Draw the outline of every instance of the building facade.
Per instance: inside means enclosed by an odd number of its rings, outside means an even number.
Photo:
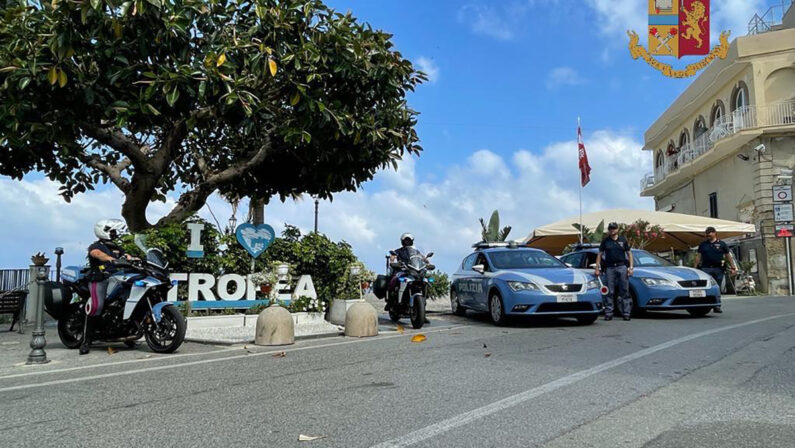
[[[641,180],[641,196],[654,197],[657,210],[719,218],[755,224],[758,232],[736,241],[735,252],[743,261],[756,261],[754,275],[760,288],[772,294],[789,294],[789,280],[784,239],[775,237],[773,186],[777,184],[792,185],[791,171],[795,165],[795,4],[791,4],[780,24],[734,40],[726,58],[712,62],[655,122],[646,132],[644,149],[652,153],[654,170]]]

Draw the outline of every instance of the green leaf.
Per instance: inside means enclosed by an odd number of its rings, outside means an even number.
[[[53,67],[49,70],[48,75],[48,80],[52,86],[58,82],[58,71],[56,67]]]
[[[90,4],[93,9],[98,10],[99,10],[102,4],[102,0],[90,0]]]
[[[301,93],[297,92],[291,97],[290,104],[292,106],[294,106],[298,104],[300,100],[300,94]]]
[[[162,5],[160,0],[147,0],[147,2],[154,6],[158,8],[161,8]]]
[[[28,77],[24,77],[19,81],[18,88],[19,90],[23,90],[27,87],[31,80],[32,79]]]
[[[199,97],[203,97],[205,96],[206,88],[207,86],[205,81],[203,81],[199,84],[199,88],[198,91]]]
[[[179,89],[175,86],[172,91],[167,95],[167,102],[172,108],[178,99],[180,94],[180,93]]]
[[[306,142],[307,143],[311,143],[312,138],[311,134],[305,131],[302,131],[302,141]]]
[[[67,75],[65,71],[61,70],[59,72],[58,83],[60,87],[64,87],[67,83]]]
[[[157,116],[161,115],[160,111],[158,111],[155,107],[148,103],[147,102],[146,107],[152,114],[153,114]]]

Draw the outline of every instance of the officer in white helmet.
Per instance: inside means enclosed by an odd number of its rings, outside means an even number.
[[[398,261],[404,264],[409,264],[412,256],[421,256],[426,263],[428,263],[428,258],[424,256],[421,252],[414,247],[414,238],[413,234],[406,232],[401,235],[400,239],[401,243],[401,247],[391,252],[395,253],[390,257],[390,262]],[[389,287],[391,289],[397,289],[399,285],[399,281],[398,280],[402,271],[397,271],[392,273],[392,276]],[[388,311],[390,305],[388,301],[384,310]],[[401,296],[403,291],[401,287],[399,293]],[[429,323],[427,316],[424,322]]]
[[[104,219],[97,222],[94,226],[94,232],[98,240],[88,247],[88,259],[90,268],[89,275],[90,282],[89,287],[91,296],[85,308],[86,316],[82,343],[79,351],[80,355],[89,353],[91,341],[91,327],[90,322],[92,318],[101,314],[107,290],[109,274],[116,270],[112,262],[121,259],[131,259],[117,243],[118,239],[127,230],[124,221],[117,219]]]

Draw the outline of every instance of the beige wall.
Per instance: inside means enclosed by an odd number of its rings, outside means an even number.
[[[735,157],[727,158],[719,162],[682,185],[677,189],[663,196],[658,196],[656,208],[659,210],[674,205],[672,212],[705,216],[709,216],[709,194],[713,192],[717,193],[719,219],[741,220],[737,205],[753,201],[754,177],[753,165],[754,161],[753,155],[746,151],[751,157],[747,162]],[[746,145],[748,149],[753,148],[758,142]]]

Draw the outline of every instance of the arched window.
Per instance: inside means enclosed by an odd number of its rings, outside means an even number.
[[[659,150],[658,149],[655,159],[655,168],[658,169],[662,168],[664,164],[664,156],[663,151]]]
[[[693,131],[693,139],[696,140],[707,131],[706,122],[703,116],[699,116],[696,120],[694,124]]]
[[[732,95],[731,104],[731,111],[733,112],[744,107],[749,105],[748,88],[744,82],[740,81],[735,88]]]
[[[718,122],[725,114],[725,106],[721,100],[717,100],[712,109],[710,121],[710,127],[714,126],[716,122]]]
[[[687,129],[684,129],[680,135],[679,140],[679,150],[681,151],[690,142],[689,133]]]
[[[677,149],[675,144],[672,139],[668,144],[666,151],[666,155],[668,156],[672,156],[676,154],[677,153]]]

